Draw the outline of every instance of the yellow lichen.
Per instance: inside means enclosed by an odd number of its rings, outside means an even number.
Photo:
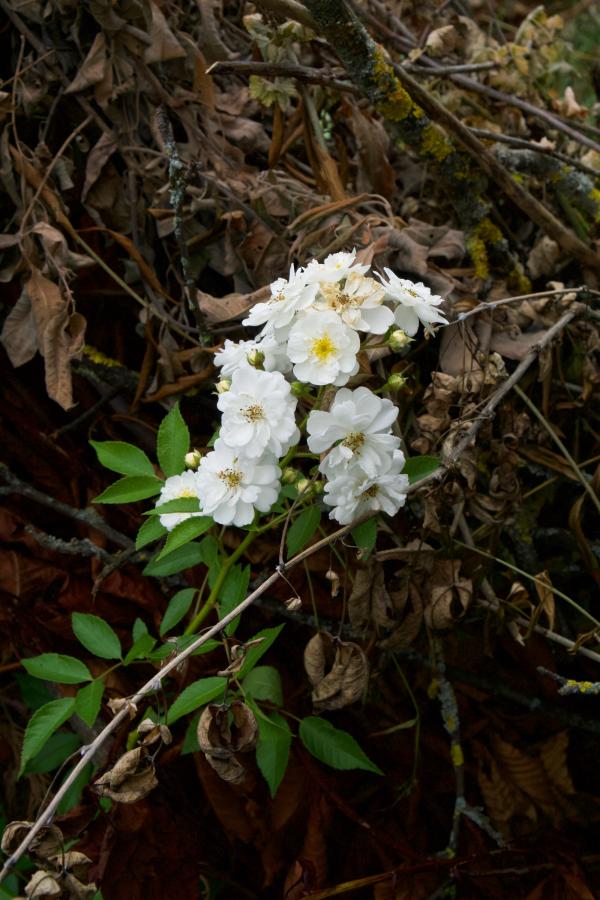
[[[474,266],[476,276],[484,280],[489,276],[489,264],[487,251],[485,245],[484,240],[474,234],[466,240],[466,246]]]
[[[108,367],[122,366],[122,364],[116,360],[110,358],[101,351],[90,345],[86,344],[83,349],[84,356],[94,363]]]
[[[480,222],[474,230],[475,235],[486,243],[495,244],[500,242],[504,239],[501,230],[487,217]]]
[[[522,295],[530,292],[532,288],[532,285],[530,280],[519,266],[515,266],[508,275],[507,281],[507,285],[510,290],[514,290]]]
[[[594,188],[590,190],[588,195],[589,199],[595,206],[594,217],[594,221],[600,221],[600,189]]]
[[[452,762],[455,768],[460,767],[464,765],[464,758],[461,746],[457,744],[454,744],[451,749],[451,756]]]
[[[423,130],[420,149],[422,154],[433,158],[440,162],[447,158],[453,151],[453,146],[440,129],[434,125],[431,124],[426,126]]]

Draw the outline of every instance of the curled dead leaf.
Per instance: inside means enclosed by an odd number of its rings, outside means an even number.
[[[348,609],[349,619],[353,629],[358,630],[366,628],[371,621],[376,627],[384,629],[394,627],[396,623],[392,616],[393,612],[390,598],[386,589],[383,566],[373,558],[366,567],[357,569],[352,591],[348,599]]]
[[[125,753],[110,770],[100,777],[93,785],[94,790],[99,794],[121,803],[133,803],[144,798],[158,785],[153,764],[146,759],[145,752],[141,746]]]
[[[46,859],[63,850],[64,840],[61,829],[55,825],[49,825],[43,827],[34,838],[29,848],[31,854],[41,859]],[[33,826],[34,822],[24,821],[13,821],[6,826],[3,833],[1,845],[2,851],[9,855],[14,852]]]
[[[258,727],[253,711],[240,700],[235,700],[230,704],[209,704],[201,714],[197,730],[198,743],[208,762],[223,780],[237,784],[243,782],[246,772],[244,766],[235,758],[235,754],[252,751],[258,739]]]
[[[342,641],[325,632],[320,632],[309,641],[304,652],[304,666],[313,688],[312,699],[315,710],[328,710],[339,709],[354,703],[362,697],[368,683],[368,662],[363,650],[358,644]]]
[[[61,886],[55,878],[53,874],[44,870],[36,870],[25,887],[25,893],[28,898],[51,898],[60,897],[62,890]]]
[[[126,708],[130,718],[134,718],[137,713],[137,707],[135,703],[127,698],[114,698],[108,701],[108,706],[112,713],[116,715],[124,708]]]
[[[424,614],[427,627],[436,631],[448,629],[463,617],[472,599],[472,583],[470,579],[460,577],[461,560],[440,560],[433,574],[426,583],[426,600]]]
[[[441,57],[449,54],[455,49],[458,39],[458,35],[453,25],[445,25],[430,32],[425,45],[425,50],[428,55],[435,57]]]
[[[84,878],[92,864],[92,859],[80,852],[72,850],[63,853],[57,854],[51,857],[51,861],[57,870],[62,870],[68,872],[78,879]]]
[[[62,878],[63,885],[68,893],[64,896],[68,896],[69,900],[91,900],[97,894],[97,885],[93,882],[86,884],[82,882],[70,872],[66,872]]]

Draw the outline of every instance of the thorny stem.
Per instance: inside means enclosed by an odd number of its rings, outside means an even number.
[[[276,570],[236,607],[185,649],[167,663],[130,698],[130,703],[120,710],[90,744],[81,749],[82,756],[53,799],[39,816],[26,836],[14,852],[6,861],[0,873],[0,884],[27,851],[35,837],[44,826],[51,822],[60,803],[68,790],[100,747],[128,716],[130,711],[148,695],[159,690],[165,677],[206,642],[221,632],[226,626],[251,605],[287,572],[309,557],[346,536],[356,527],[372,518],[377,514],[370,513],[341,528],[297,554],[290,560],[277,566]],[[486,421],[501,400],[530,367],[539,352],[561,333],[572,320],[583,312],[582,305],[576,304],[551,327],[537,346],[530,351],[515,370],[490,399],[466,434],[457,444],[454,449],[435,472],[408,487],[406,493],[414,493],[429,483],[438,481],[453,466],[460,455],[473,440],[482,424]],[[255,536],[257,532],[249,532],[247,539]],[[68,508],[70,516],[76,512]],[[485,556],[489,555],[482,551],[477,551]]]

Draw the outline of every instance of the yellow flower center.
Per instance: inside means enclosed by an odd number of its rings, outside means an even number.
[[[231,468],[227,468],[218,472],[218,476],[228,487],[232,489],[239,486],[242,480],[242,474],[239,469]]]
[[[342,443],[343,446],[347,447],[354,453],[361,448],[365,441],[365,437],[363,433],[359,432],[355,432],[349,434]]]
[[[377,484],[374,484],[362,492],[359,498],[361,500],[365,499],[370,499],[374,497],[379,493],[379,489]]]
[[[315,357],[322,363],[327,361],[329,357],[336,354],[337,349],[328,334],[326,334],[321,337],[313,340],[311,347],[311,354]]]
[[[177,499],[186,498],[193,498],[198,496],[191,488],[184,488],[178,495]]]
[[[255,423],[259,421],[264,418],[264,411],[263,407],[259,404],[253,404],[242,411],[243,417],[250,423]]]

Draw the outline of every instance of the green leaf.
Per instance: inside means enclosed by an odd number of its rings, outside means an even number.
[[[90,441],[96,452],[99,461],[102,465],[110,470],[123,475],[138,476],[146,475],[154,476],[154,469],[150,460],[142,450],[129,443],[117,441],[106,441],[100,442]]]
[[[75,698],[62,698],[51,701],[38,709],[33,715],[26,728],[23,743],[19,776],[23,774],[26,764],[37,755],[50,737],[73,713],[75,709]]]
[[[132,636],[134,643],[140,638],[142,634],[148,634],[148,628],[143,620],[136,616],[132,629]]]
[[[146,632],[140,635],[134,643],[126,655],[123,661],[125,666],[138,659],[148,659],[150,654],[156,643],[156,639]]]
[[[406,460],[402,473],[408,476],[410,484],[412,484],[426,477],[437,470],[440,465],[440,460],[434,457],[424,455],[410,458]]]
[[[156,559],[160,560],[180,547],[186,545],[209,529],[213,524],[212,518],[204,516],[195,516],[183,521],[170,531],[164,546]]]
[[[189,610],[197,592],[196,588],[187,588],[177,592],[170,600],[162,620],[159,631],[161,637],[167,633],[182,620]]]
[[[229,571],[220,593],[219,604],[219,618],[222,618],[230,612],[246,598],[251,572],[249,564],[243,568],[236,563]],[[238,615],[234,620],[227,625],[225,629],[225,633],[228,637],[234,634],[239,623],[240,618]]]
[[[76,658],[51,652],[40,655],[36,657],[21,660],[23,666],[29,674],[35,677],[63,684],[76,684],[91,680],[92,676],[86,665]]]
[[[23,702],[32,712],[54,699],[53,696],[44,683],[24,672],[15,672],[14,679],[17,683],[22,697]]]
[[[99,713],[104,689],[104,684],[103,679],[99,678],[78,691],[75,698],[75,711],[88,727],[92,727]]]
[[[204,705],[223,693],[227,684],[227,678],[219,676],[213,676],[198,680],[187,687],[176,699],[169,710],[167,716],[167,724],[171,724],[178,719]]]
[[[302,511],[292,524],[289,529],[286,536],[286,542],[288,557],[292,557],[305,547],[316,531],[320,522],[321,512],[318,506],[313,505]]]
[[[57,808],[58,815],[62,815],[77,805],[80,801],[81,795],[84,788],[89,782],[93,774],[94,770],[93,764],[89,762],[79,774],[62,799]]]
[[[198,497],[180,497],[165,502],[157,506],[150,510],[145,511],[143,515],[149,517],[154,517],[161,516],[166,513],[200,512],[200,502]]]
[[[374,548],[376,543],[377,535],[377,516],[374,517],[359,525],[350,532],[356,545],[362,552],[364,561],[366,560]]]
[[[159,518],[151,518],[144,521],[137,534],[135,545],[137,550],[159,539],[166,533],[166,529],[160,522]]]
[[[116,504],[133,502],[152,497],[159,494],[164,482],[155,476],[126,476],[111,485],[93,500],[94,503]]]
[[[193,542],[184,545],[171,553],[165,558],[160,560],[155,556],[146,566],[143,571],[143,574],[158,577],[164,577],[175,574],[199,564],[203,562],[201,547],[199,543]]]
[[[283,698],[281,680],[279,673],[273,666],[256,666],[244,679],[242,685],[245,694],[256,700],[266,700],[270,701],[277,706],[283,706]]]
[[[271,646],[280,633],[283,628],[285,623],[275,627],[262,629],[250,641],[262,638],[261,642],[249,647],[245,656],[244,662],[238,674],[239,679],[244,679]]]
[[[42,749],[26,766],[24,774],[46,774],[56,769],[73,753],[81,746],[81,741],[78,736],[70,732],[58,732],[52,734]]]
[[[199,635],[195,634],[193,635],[183,635],[172,641],[168,641],[151,652],[149,657],[151,661],[162,661],[172,654],[181,652],[193,643]],[[220,642],[212,639],[210,639],[198,647],[191,655],[195,656],[208,653],[222,646]]]
[[[345,731],[335,728],[328,720],[315,716],[311,716],[302,720],[299,727],[299,735],[302,742],[308,751],[320,761],[338,770],[363,769],[380,775],[384,774],[378,766],[369,759],[352,736]]]
[[[182,756],[191,753],[199,752],[200,750],[197,735],[197,730],[201,711],[198,711],[190,720],[186,731],[180,753]]]
[[[189,449],[190,441],[189,431],[181,415],[178,404],[176,404],[162,421],[157,435],[157,453],[159,464],[166,477],[182,473],[185,468],[185,456]]]
[[[257,721],[259,732],[259,737],[256,749],[256,758],[258,766],[268,784],[271,796],[274,797],[276,793],[287,768],[292,737],[288,724],[284,717],[277,712],[272,712],[268,716],[263,713],[257,716]]]
[[[72,616],[72,626],[74,634],[82,645],[91,653],[98,657],[105,659],[120,659],[122,651],[120,641],[117,635],[109,624],[99,617],[94,615],[75,612]]]

